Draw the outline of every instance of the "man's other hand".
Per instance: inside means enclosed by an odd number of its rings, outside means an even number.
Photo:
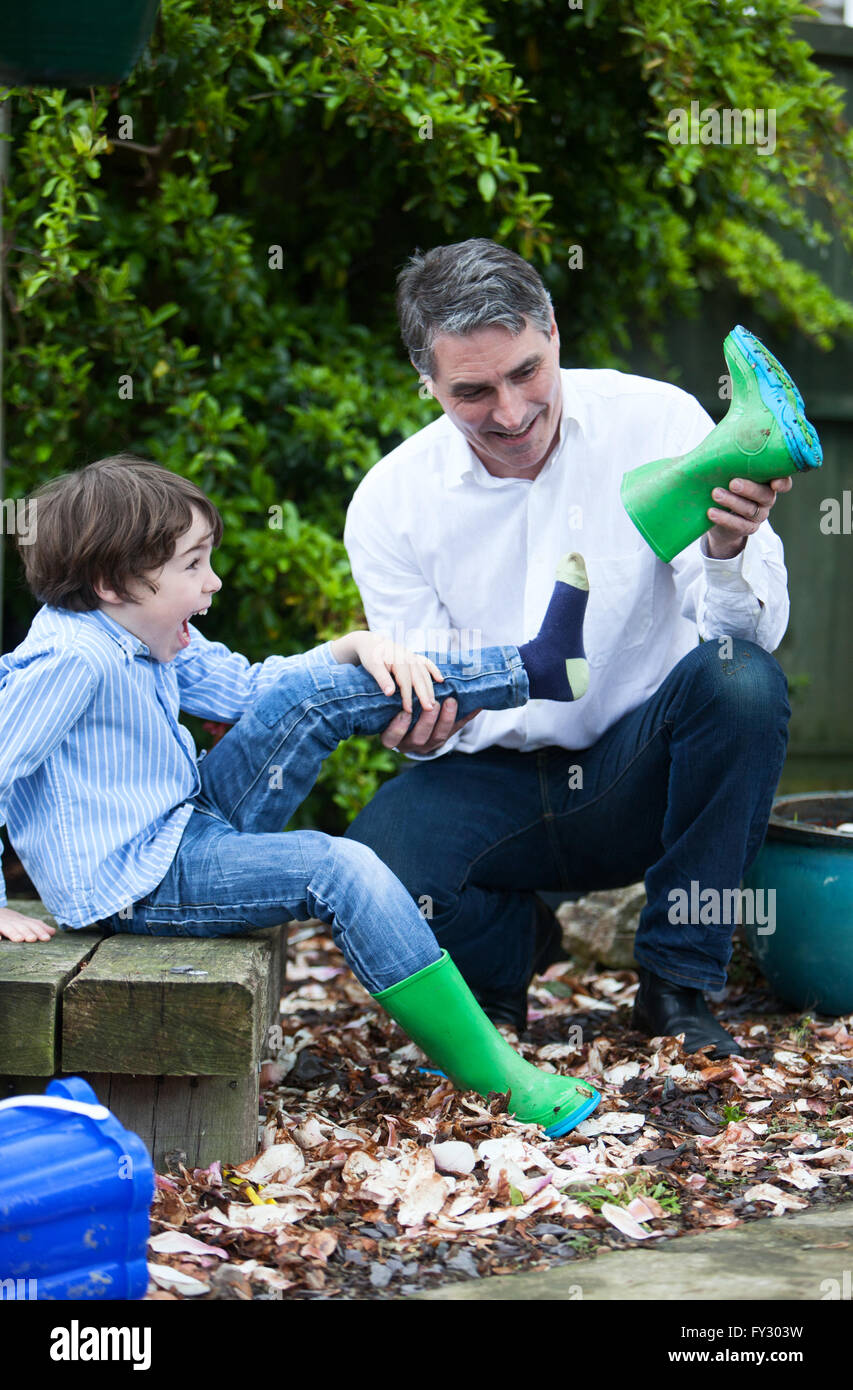
[[[409,732],[411,715],[403,712],[395,716],[382,734],[380,741],[386,748],[395,749],[403,753],[424,754],[437,750],[454,734],[482,711],[477,709],[460,720],[456,721],[457,701],[453,698],[449,698],[422,713]]]
[[[0,908],[0,939],[18,942],[29,942],[39,940],[48,940],[56,933],[56,928],[41,921],[18,912],[11,908]]]

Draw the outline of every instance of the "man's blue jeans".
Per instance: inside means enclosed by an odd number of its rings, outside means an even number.
[[[365,845],[313,831],[283,832],[282,828],[313,786],[324,758],[345,738],[357,733],[379,733],[402,707],[399,695],[385,697],[373,677],[358,666],[331,664],[316,656],[291,670],[262,695],[198,766],[202,785],[168,873],[156,888],[132,905],[131,916],[113,915],[104,924],[119,932],[176,936],[234,935],[289,920],[316,917],[330,925],[333,937],[359,981],[372,993],[378,993],[439,959],[441,952],[427,921],[392,872]],[[434,657],[446,680],[435,684],[436,697],[456,696],[464,713],[482,706],[497,709],[516,707],[526,702],[529,682],[516,647],[484,649],[473,662],[448,662],[441,654]],[[413,719],[421,711],[415,699]]]
[[[582,892],[624,885],[645,878],[647,901],[640,918],[635,947],[636,962],[674,983],[713,991],[724,985],[731,952],[732,925],[679,924],[672,920],[673,890],[736,889],[761,845],[785,755],[789,711],[784,674],[775,659],[753,643],[732,638],[730,661],[717,639],[700,645],[681,660],[647,702],[622,717],[592,747],[578,752],[552,747],[528,754],[496,747],[476,754],[454,753],[416,764],[382,787],[349,828],[346,837],[371,846],[416,898],[428,894],[433,903],[433,930],[475,992],[485,995],[522,988],[531,973],[535,936],[532,892],[555,890]]]

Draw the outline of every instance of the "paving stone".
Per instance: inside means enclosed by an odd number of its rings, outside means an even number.
[[[731,1230],[713,1230],[682,1237],[657,1247],[608,1252],[535,1273],[490,1277],[440,1286],[412,1296],[419,1300],[565,1301],[569,1299],[671,1301],[708,1300],[821,1300],[844,1297],[850,1286],[853,1263],[853,1202],[849,1201],[827,1209],[763,1218]]]

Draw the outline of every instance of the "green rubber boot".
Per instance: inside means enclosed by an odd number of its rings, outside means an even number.
[[[600,1102],[600,1094],[590,1085],[571,1077],[542,1072],[523,1059],[505,1040],[483,1012],[451,958],[444,950],[441,959],[373,997],[461,1090],[474,1090],[485,1098],[492,1092],[510,1092],[509,1113],[522,1122],[544,1124],[548,1138],[565,1134],[589,1116]]]
[[[621,499],[631,519],[659,558],[668,562],[712,526],[706,510],[713,505],[712,488],[727,487],[734,476],[762,483],[819,467],[823,456],[817,434],[805,415],[802,397],[785,369],[754,335],[738,324],[724,341],[724,354],[731,373],[732,395],[727,415],[694,450],[681,457],[650,462],[628,472],[621,483]]]

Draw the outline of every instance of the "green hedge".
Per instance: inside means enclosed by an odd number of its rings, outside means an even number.
[[[395,272],[413,248],[483,234],[508,242],[542,268],[555,296],[568,357],[592,365],[619,365],[637,327],[651,330],[674,305],[690,308],[699,288],[728,279],[775,317],[792,320],[821,347],[853,325],[853,308],[772,248],[775,227],[793,227],[808,243],[825,236],[815,215],[830,212],[850,237],[851,136],[840,120],[840,96],[791,35],[791,0],[756,0],[753,7],[682,0],[558,6],[551,0],[379,4],[165,0],[152,45],[122,88],[84,93],[13,91],[10,175],[4,205],[8,496],[19,496],[47,477],[124,448],[146,455],[199,481],[223,512],[227,529],[218,564],[225,586],[205,630],[257,660],[271,650],[294,652],[363,621],[340,537],[346,505],[358,480],[382,454],[435,415],[397,343],[392,297]],[[666,112],[693,99],[779,108],[778,146],[771,158],[746,148],[671,144]],[[354,740],[333,757],[299,821],[338,831],[397,763],[376,741]],[[7,623],[20,629],[33,609],[12,558],[7,569]],[[569,268],[572,246],[583,247],[583,275]]]

